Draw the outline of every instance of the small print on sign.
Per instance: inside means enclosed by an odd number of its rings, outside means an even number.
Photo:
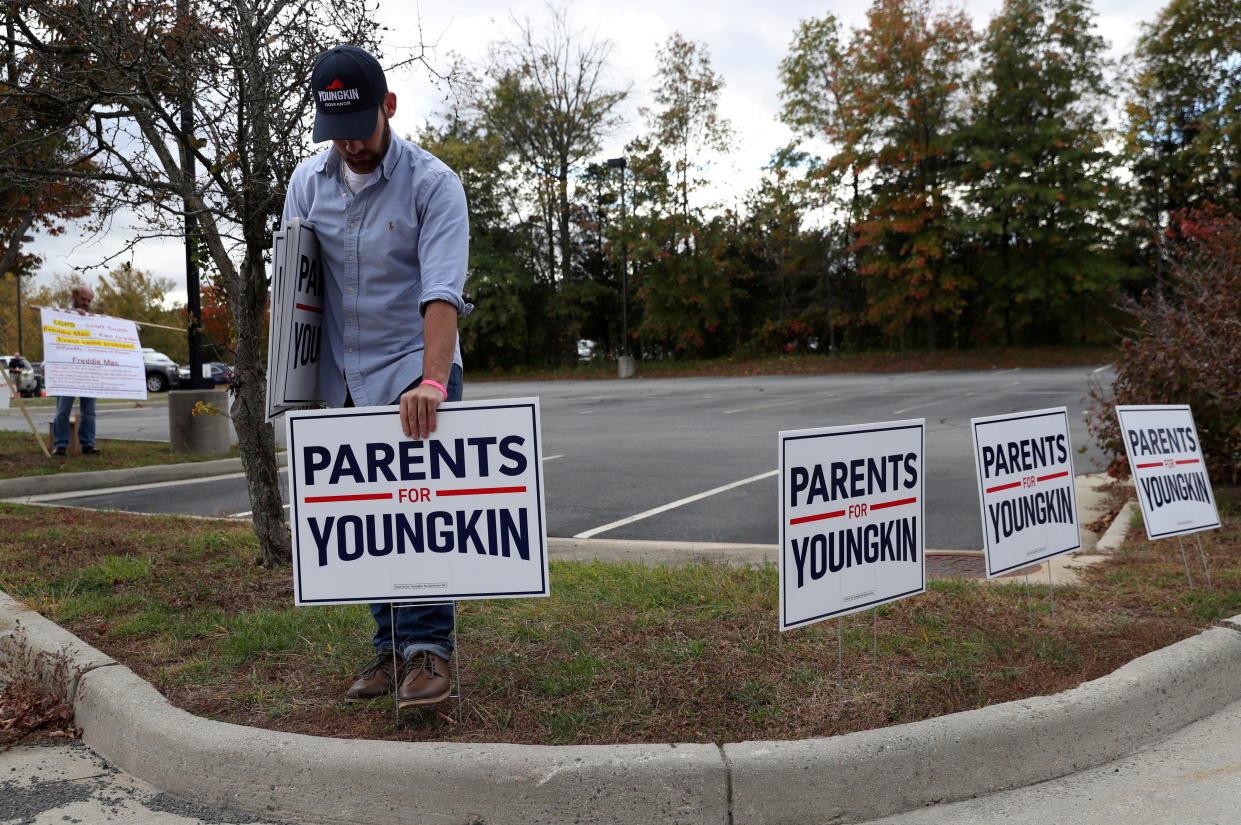
[[[403,436],[397,406],[289,412],[287,422],[296,604],[436,601],[549,595],[538,399],[509,399],[504,401],[443,403],[438,409],[436,433],[424,441]]]
[[[780,627],[781,631],[852,613],[925,591],[923,480],[924,421],[918,420],[781,432],[779,436],[780,586]]]
[[[979,489],[988,579],[1081,548],[1067,408],[1059,408],[972,419],[971,424]]]
[[[1162,405],[1158,406],[1117,406],[1116,410],[1148,536],[1151,540],[1191,533],[1220,527],[1220,521],[1190,408],[1185,405]]]

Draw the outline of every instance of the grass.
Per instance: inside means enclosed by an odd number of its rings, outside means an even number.
[[[1188,588],[1176,546],[1142,541],[1139,531],[1110,561],[1084,569],[1082,586],[1056,588],[1054,616],[1045,586],[1016,583],[987,586],[970,580],[933,580],[927,593],[878,609],[878,651],[870,613],[839,619],[844,669],[837,675],[837,624],[831,621],[783,634],[776,630],[777,573],[773,568],[741,569],[699,564],[681,568],[553,562],[551,598],[463,602],[459,606],[459,667],[464,701],[439,706],[454,722],[429,711],[407,711],[394,723],[388,701],[345,705],[339,697],[370,654],[370,619],[365,605],[293,608],[289,571],[256,567],[257,547],[248,524],[0,504],[0,586],[146,677],[179,706],[202,716],[280,730],[344,737],[558,744],[658,741],[719,742],[825,736],[919,719],[1060,690],[1109,672],[1133,658],[1196,633],[1215,620],[1241,612],[1241,489],[1217,490],[1226,527],[1204,535],[1216,589]]]
[[[105,406],[129,405],[138,406],[167,406],[167,394],[152,395],[145,401],[136,401],[100,399],[98,403]],[[48,396],[37,398],[25,398],[20,400],[29,408],[55,408],[57,399],[53,396]],[[20,415],[17,398],[11,398],[8,415]]]
[[[727,358],[673,361],[636,361],[636,376],[649,378],[794,374],[825,374],[944,370],[968,370],[1021,367],[1025,368],[1099,365],[1109,363],[1115,356],[1115,348],[1098,346],[1072,347],[992,348],[988,349],[857,353],[832,357],[818,354],[748,357],[736,356]],[[559,368],[467,369],[467,380],[473,383],[494,380],[584,380],[617,378],[615,361],[596,360]]]
[[[172,454],[168,442],[158,442],[114,439],[97,439],[97,445],[102,451],[102,455],[88,456],[48,457],[43,454],[29,431],[14,431],[0,430],[0,478],[28,477],[109,469],[118,469],[163,464],[173,464],[209,460],[225,457],[236,457],[240,454],[234,445],[226,456],[203,456],[182,453]]]

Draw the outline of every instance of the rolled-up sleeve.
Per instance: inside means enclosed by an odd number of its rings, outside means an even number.
[[[464,189],[458,177],[450,172],[444,172],[426,183],[425,205],[420,209],[419,256],[422,284],[419,310],[425,314],[426,304],[438,300],[445,301],[456,307],[459,315],[465,315],[466,309],[463,294],[467,270],[469,237],[468,212]]]

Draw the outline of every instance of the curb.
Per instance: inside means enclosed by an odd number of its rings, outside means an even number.
[[[1129,499],[1122,506],[1096,545],[1097,552],[1112,553],[1122,545],[1127,537],[1133,515],[1137,507],[1136,499]]]
[[[914,723],[831,738],[786,742],[748,742],[723,746],[732,771],[734,821],[751,825],[796,825],[866,821],[920,807],[1031,785],[1115,760],[1215,712],[1241,697],[1241,633],[1217,626],[1178,643],[1135,659],[1112,673],[1059,694],[981,708]]]
[[[345,740],[273,732],[204,719],[175,708],[147,682],[38,614],[0,593],[0,665],[61,682],[72,699],[84,742],[111,763],[165,791],[187,799],[259,815],[361,825],[386,825],[397,820],[431,823],[597,823],[601,825],[646,825],[651,822],[756,825],[857,822],[927,805],[1036,783],[1116,759],[1213,713],[1241,696],[1241,615],[1183,641],[1141,657],[1110,674],[1054,696],[1007,703],[915,723],[827,738],[786,742],[589,746],[429,743]]]
[[[244,472],[242,461],[239,457],[207,461],[72,473],[0,479],[0,499],[12,499],[49,494],[95,490],[122,486],[201,478]],[[277,452],[277,467],[287,466],[287,453]]]

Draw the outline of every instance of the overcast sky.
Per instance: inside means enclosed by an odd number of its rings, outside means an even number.
[[[621,154],[625,143],[644,130],[636,108],[650,104],[656,47],[674,32],[707,45],[716,71],[725,79],[720,106],[736,133],[732,152],[715,166],[714,179],[731,182],[729,189],[739,199],[756,180],[772,152],[790,138],[789,132],[775,120],[779,107],[777,70],[800,20],[833,12],[846,26],[860,26],[865,20],[865,4],[833,0],[817,3],[804,0],[633,0],[577,0],[568,7],[573,27],[612,41],[610,86],[631,86],[628,125],[606,139],[599,155],[601,159]],[[512,18],[547,19],[544,0],[477,0],[473,2],[423,3],[415,5],[397,0],[380,0],[380,22],[390,27],[384,38],[390,60],[421,39],[427,44],[431,65],[446,69],[453,53],[479,64],[486,56],[489,43],[513,31]],[[59,239],[39,235],[31,248],[47,257],[38,280],[79,267],[94,266],[121,247],[132,230],[119,219],[106,237],[87,238],[71,230]],[[415,133],[426,119],[446,107],[445,92],[430,83],[425,70],[414,67],[389,77],[390,88],[399,96],[394,126],[403,134]],[[1152,20],[1166,0],[1096,0],[1098,32],[1110,43],[1113,59],[1130,52],[1142,22]],[[184,252],[180,243],[144,243],[125,259],[155,275],[172,278],[179,286],[174,299],[184,302]],[[976,30],[984,28],[1003,0],[969,0],[962,4],[973,18]],[[111,265],[85,274],[90,279],[120,262]]]

